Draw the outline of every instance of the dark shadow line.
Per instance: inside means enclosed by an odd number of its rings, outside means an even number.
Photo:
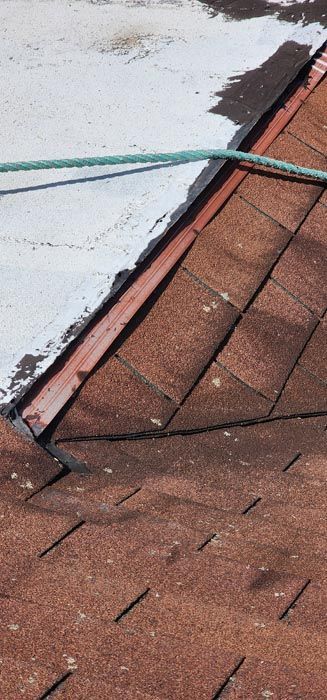
[[[29,495],[25,500],[25,502],[26,502],[32,499],[37,495],[47,488],[52,486],[66,476],[68,476],[71,472],[72,471],[68,467],[64,465],[57,474],[42,486],[36,491]]]
[[[242,511],[242,515],[246,515],[263,499],[260,497],[258,497],[252,502]]]
[[[121,612],[114,618],[114,623],[119,623],[122,618],[126,615],[138,604],[147,596],[150,590],[149,586]]]
[[[72,671],[68,671],[53,683],[51,687],[49,687],[41,696],[40,695],[38,700],[46,700],[51,697],[60,686],[72,675]]]
[[[288,173],[278,169],[274,170],[272,166],[258,164],[253,166],[249,163],[248,165],[242,163],[237,165],[238,169],[248,174],[252,173],[252,174],[265,177],[269,179],[278,179],[287,182],[292,182],[307,185],[315,185],[321,188],[326,188],[326,181],[304,175],[297,175],[293,173]]]
[[[128,500],[141,491],[141,487],[138,487],[130,493],[119,500],[114,504],[117,506],[118,506],[122,504]]]
[[[0,190],[0,197],[4,196],[49,189],[65,186],[112,179],[126,176],[127,175],[137,174],[150,171],[178,166],[182,164],[186,164],[184,160],[172,163],[165,163],[150,165],[147,167],[134,168],[130,170],[125,170],[119,172],[82,178],[77,178],[68,180],[64,180],[43,184],[6,190]]]
[[[85,520],[80,520],[76,525],[71,528],[59,538],[48,547],[40,553],[38,555],[39,558],[43,558],[45,556],[51,551],[61,544],[62,540],[63,541],[72,534],[83,525],[85,524]]]
[[[301,452],[297,452],[295,455],[282,470],[283,473],[286,473],[299,459],[302,455],[302,453]]]
[[[201,551],[211,542],[217,537],[217,533],[213,533],[207,537],[202,543],[198,545],[197,550],[198,551],[200,552]]]
[[[213,700],[218,700],[222,695],[232,678],[238,671],[244,662],[246,657],[242,657],[238,663],[233,669],[226,679],[215,693],[212,699]]]
[[[283,620],[286,618],[287,620],[287,616],[289,612],[294,609],[299,599],[302,595],[311,582],[311,579],[308,579],[294,598],[284,611],[279,617],[279,620]]]

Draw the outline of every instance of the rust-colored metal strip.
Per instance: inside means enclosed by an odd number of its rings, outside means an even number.
[[[22,401],[21,416],[35,435],[39,435],[49,424],[84,380],[134,315],[194,240],[197,234],[191,226],[185,229],[174,239],[168,244],[162,252],[153,262],[137,279],[105,316],[99,320],[67,359],[63,366],[46,381],[31,400]]]
[[[57,415],[112,344],[127,324],[194,241],[198,232],[202,230],[235,190],[245,177],[252,166],[246,163],[246,169],[234,166],[232,173],[213,195],[208,200],[192,222],[178,233],[139,276],[109,311],[95,322],[80,344],[71,351],[66,353],[66,359],[59,368],[54,366],[22,400],[19,406],[19,413],[34,434],[38,437]],[[305,85],[298,87],[293,94],[275,114],[260,137],[256,141],[251,150],[259,155],[263,154],[289,122],[305,100],[320,81],[326,72],[327,52],[319,52],[312,65]]]

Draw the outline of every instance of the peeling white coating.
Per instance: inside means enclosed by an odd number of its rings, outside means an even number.
[[[323,28],[317,23],[306,26],[279,21],[275,15],[238,22],[226,20],[221,14],[213,17],[199,0],[164,1],[160,0],[114,0],[100,3],[89,0],[1,0],[0,11],[1,160],[19,160],[147,151],[226,147],[240,127],[231,120],[208,111],[219,102],[215,94],[228,84],[229,79],[260,66],[286,41],[291,40],[317,48],[323,42]],[[117,272],[132,268],[149,243],[165,230],[173,213],[187,200],[190,187],[207,163],[164,167],[119,167],[0,175],[1,227],[0,231],[1,313],[0,355],[0,401],[5,402],[44,371],[73,336],[75,327],[89,317],[109,294]],[[25,356],[31,356],[25,374],[17,374],[17,367]]]

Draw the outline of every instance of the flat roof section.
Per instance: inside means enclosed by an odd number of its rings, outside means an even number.
[[[46,158],[237,145],[261,114],[267,109],[324,40],[326,19],[319,2],[301,4],[302,13],[284,14],[276,3],[264,3],[263,9],[253,14],[252,2],[241,18],[226,10],[218,12],[215,3],[195,1],[100,2],[57,0],[5,0],[0,7],[1,30],[2,92],[4,96],[0,109],[2,127],[1,160]],[[106,168],[1,175],[0,304],[2,327],[0,343],[0,401],[3,405],[24,391],[56,358],[107,298],[150,249],[171,223],[178,219],[220,166],[204,162],[182,165]]]

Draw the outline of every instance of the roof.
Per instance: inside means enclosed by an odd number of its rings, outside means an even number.
[[[6,97],[0,106],[2,124],[1,155],[3,161],[45,159],[221,147],[236,146],[324,42],[327,19],[320,0],[301,2],[301,11],[281,10],[279,4],[266,2],[254,12],[252,3],[237,17],[238,2],[218,13],[216,3],[184,0],[113,0],[81,0],[77,3],[66,0],[4,0],[0,4],[1,43],[0,54],[4,67],[2,89]],[[6,174],[1,180],[1,271],[0,284],[2,320],[0,343],[0,405],[4,405],[21,394],[51,365],[162,236],[211,179],[222,163],[206,161],[176,165],[102,168]]]
[[[48,698],[83,700],[102,697],[153,700],[297,698],[324,698],[327,662],[325,621],[326,597],[326,350],[326,270],[327,196],[319,184],[258,169],[249,173],[221,211],[198,236],[192,248],[126,330],[118,347],[106,356],[57,421],[48,439],[74,458],[83,474],[64,467],[2,420],[0,470],[1,485],[0,578],[2,697]],[[300,164],[326,169],[326,80],[322,81],[267,153],[275,158],[287,158],[290,152]],[[110,435],[142,432],[138,439],[109,440]]]

